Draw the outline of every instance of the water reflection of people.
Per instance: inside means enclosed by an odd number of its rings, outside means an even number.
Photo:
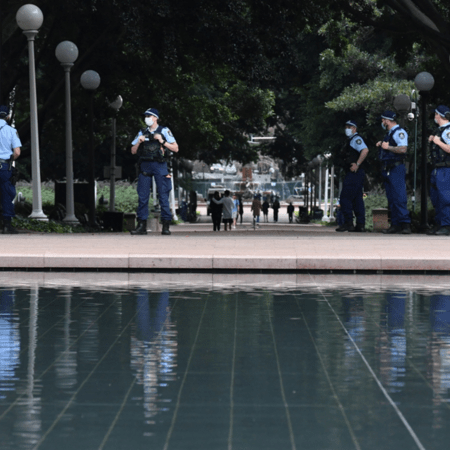
[[[359,348],[362,346],[366,330],[366,326],[363,297],[354,297],[346,296],[342,298],[343,315],[345,327],[352,340],[346,338],[343,342],[345,373],[345,379],[347,383],[350,381],[355,381],[360,377],[360,373],[355,369],[360,359],[358,352],[355,345]]]
[[[157,400],[162,400],[158,392],[167,382],[175,380],[177,376],[175,372],[177,352],[176,332],[170,316],[171,312],[168,292],[161,293],[157,300],[156,306],[152,308],[152,301],[147,290],[140,290],[137,299],[137,309],[136,332],[131,341],[131,367],[136,373],[137,383],[143,385],[144,395],[143,405],[146,419],[152,417],[158,413]]]
[[[19,322],[14,319],[14,310],[15,294],[13,290],[0,291],[0,399],[5,398],[8,391],[14,391],[15,372],[19,365],[20,343]]]
[[[390,388],[390,392],[398,392],[405,386],[406,362],[406,343],[405,322],[406,292],[398,293],[387,293],[384,313],[381,322],[381,335],[379,341],[380,367],[381,376],[384,381]]]
[[[433,403],[435,407],[439,406],[442,402],[446,403],[448,400],[448,393],[450,389],[450,292],[430,297],[430,320],[432,332],[430,346],[431,366],[430,370],[431,382],[434,390]],[[434,407],[433,428],[441,428],[447,425],[444,416],[444,411],[439,414],[439,409]]]

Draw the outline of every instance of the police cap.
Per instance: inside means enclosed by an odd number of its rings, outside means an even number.
[[[9,114],[9,107],[5,105],[0,105],[0,117],[7,117]]]
[[[159,111],[156,109],[154,108],[150,108],[146,110],[144,114],[146,116],[148,116],[152,115],[159,119]]]
[[[449,118],[450,112],[450,108],[444,105],[440,105],[436,108],[435,112],[448,120]]]
[[[346,123],[346,125],[352,126],[356,128],[357,128],[357,124],[356,121],[352,120],[348,120]]]
[[[381,116],[382,119],[385,119],[393,121],[396,119],[396,113],[392,111],[387,110],[383,112]]]

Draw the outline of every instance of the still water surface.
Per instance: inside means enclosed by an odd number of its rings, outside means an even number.
[[[448,449],[450,432],[450,289],[394,287],[388,288],[325,287],[327,285],[281,290],[254,288],[217,289],[145,288],[42,287],[0,288],[0,450],[151,449],[271,449],[368,449]]]

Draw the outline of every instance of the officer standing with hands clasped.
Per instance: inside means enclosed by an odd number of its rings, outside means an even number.
[[[435,111],[435,121],[439,127],[433,135],[429,136],[429,141],[431,145],[431,161],[433,165],[430,182],[430,198],[435,209],[435,226],[431,229],[427,231],[427,235],[450,235],[450,108],[444,105],[439,105]]]
[[[153,176],[157,187],[158,196],[161,209],[162,235],[171,235],[169,228],[172,218],[169,201],[169,194],[172,188],[172,183],[171,176],[168,170],[167,161],[169,152],[178,152],[178,145],[172,133],[167,127],[163,127],[158,124],[159,117],[159,113],[157,109],[151,108],[144,112],[146,126],[148,127],[141,130],[133,141],[131,151],[133,155],[137,154],[139,158],[138,163],[139,170],[137,190],[138,194],[138,205],[137,214],[138,224],[136,229],[130,233],[133,235],[147,235],[147,219],[149,214],[149,210],[148,206],[152,181]]]
[[[7,121],[9,117],[9,107],[1,104],[0,109],[0,187],[2,198],[3,222],[3,234],[18,234],[18,231],[12,227],[11,221],[15,214],[13,201],[16,195],[15,183],[13,175],[13,170],[12,161],[18,158],[20,155],[22,145],[17,132],[14,128],[8,125]]]
[[[408,133],[396,123],[396,113],[387,110],[381,115],[382,127],[387,133],[382,141],[377,142],[376,146],[379,147],[379,156],[382,166],[382,174],[384,181],[388,205],[391,212],[391,226],[382,232],[386,234],[411,234],[411,221],[407,205],[406,182],[405,184],[406,170],[404,162],[408,145]]]
[[[357,132],[357,125],[355,121],[350,120],[345,123],[345,133],[348,139],[344,151],[344,164],[345,176],[342,189],[340,196],[340,201],[341,211],[344,217],[344,223],[335,230],[339,232],[351,231],[358,232],[365,232],[365,209],[363,197],[363,190],[365,173],[362,165],[369,152],[367,146],[362,138]],[[355,213],[356,219],[356,226],[353,225],[353,212]]]

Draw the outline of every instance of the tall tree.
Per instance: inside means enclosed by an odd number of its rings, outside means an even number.
[[[208,160],[226,158],[240,159],[245,162],[257,156],[242,134],[257,131],[271,110],[272,95],[269,88],[288,71],[299,68],[298,55],[295,45],[299,31],[320,18],[320,12],[312,1],[304,6],[288,0],[280,0],[276,5],[262,0],[193,0],[186,2],[171,0],[149,0],[143,3],[136,0],[62,0],[56,3],[49,0],[41,0],[38,5],[44,13],[44,23],[36,39],[36,55],[41,153],[45,177],[62,176],[64,163],[64,131],[63,115],[64,92],[63,71],[53,53],[59,42],[70,39],[79,47],[80,55],[72,70],[73,131],[75,155],[75,172],[84,173],[86,145],[87,98],[79,84],[80,75],[87,69],[97,70],[101,77],[101,85],[96,94],[96,142],[107,154],[109,128],[108,119],[112,114],[105,101],[121,94],[125,103],[119,114],[119,146],[126,148],[141,124],[139,117],[150,106],[159,107],[164,122],[173,128],[185,157],[194,158],[201,156]],[[1,80],[3,94],[13,95],[16,123],[24,144],[28,142],[28,77],[25,38],[15,23],[15,14],[22,3],[16,0],[3,0],[2,8],[8,13],[2,15],[2,45],[3,63]],[[129,167],[131,160],[124,156],[123,161]],[[25,157],[29,151],[26,144],[23,153]],[[328,3],[320,0],[317,5]]]

